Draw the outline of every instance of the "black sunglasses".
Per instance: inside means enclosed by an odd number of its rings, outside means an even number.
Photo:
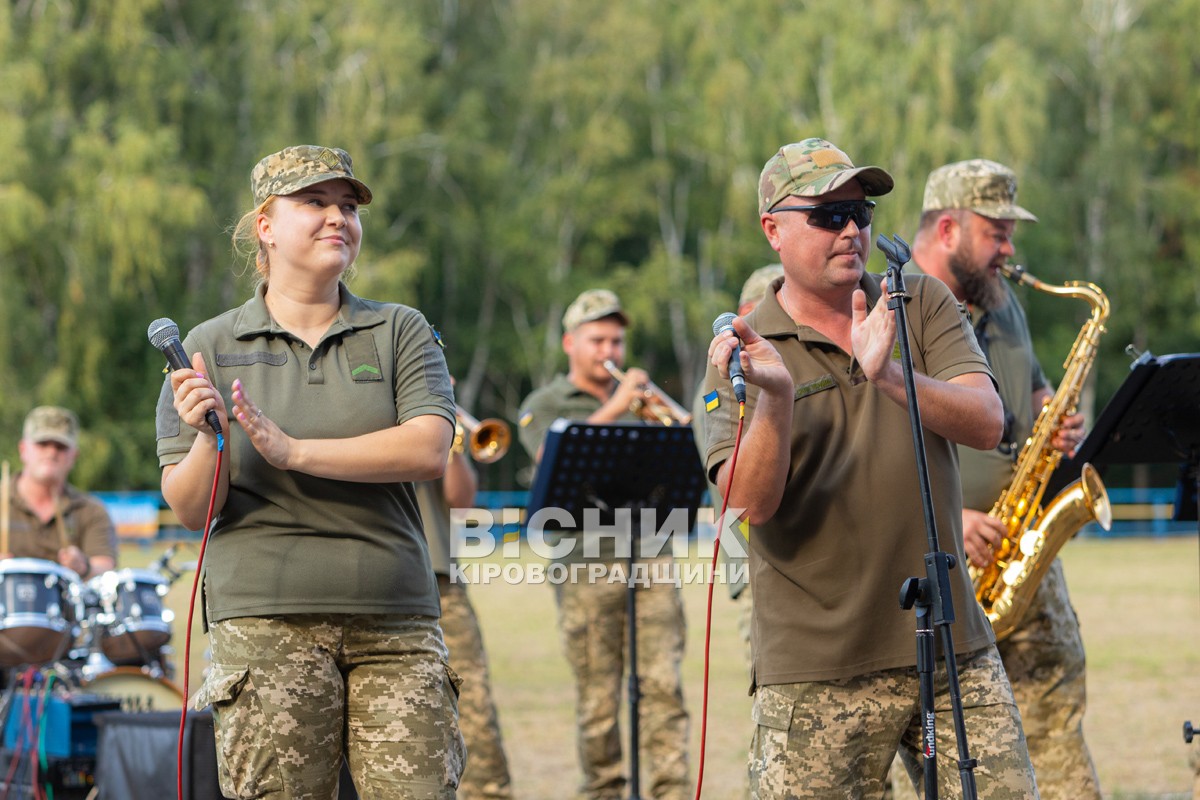
[[[871,224],[876,203],[869,200],[846,200],[813,205],[776,207],[770,213],[785,211],[809,211],[808,221],[809,225],[832,231],[842,231],[852,218],[859,229],[865,228]]]

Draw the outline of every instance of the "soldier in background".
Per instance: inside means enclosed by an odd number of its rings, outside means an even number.
[[[509,768],[492,693],[487,656],[478,620],[464,583],[452,579],[451,567],[453,563],[451,509],[473,507],[478,487],[478,475],[468,456],[457,445],[452,451],[443,478],[416,484],[416,492],[434,571],[436,575],[442,610],[440,621],[452,668],[463,678],[458,700],[459,727],[468,750],[467,763],[459,784],[457,797],[463,800],[510,800],[513,796]]]
[[[23,469],[13,477],[5,496],[11,495],[7,516],[10,527],[3,538],[7,543],[7,552],[0,552],[0,558],[34,558],[53,561],[73,571],[85,579],[116,568],[117,544],[114,525],[103,504],[97,499],[69,484],[68,478],[78,455],[79,422],[74,413],[64,407],[40,406],[31,410],[25,419],[19,449]]]
[[[587,530],[547,536],[572,545],[568,553],[554,562],[564,567],[593,566],[604,571],[597,579],[589,568],[578,572],[578,579],[554,583],[561,643],[575,679],[578,753],[584,780],[581,795],[589,800],[621,800],[627,787],[619,726],[622,678],[628,665],[627,582],[613,577],[626,567],[611,537],[595,537]],[[619,384],[603,365],[607,359],[623,367],[627,318],[615,293],[602,289],[584,291],[564,312],[562,345],[570,366],[568,372],[530,394],[521,405],[518,432],[521,443],[535,462],[540,460],[546,433],[554,420],[561,417],[595,424],[639,419],[630,412],[633,401],[641,396],[649,379],[645,371],[631,367]],[[686,627],[680,588],[673,582],[653,580],[638,589],[637,616],[640,704],[641,762],[651,779],[648,796],[660,800],[688,800],[691,796],[688,769],[688,715],[683,702],[681,666],[684,651]],[[653,568],[669,564],[671,554],[644,557],[635,549],[640,561]],[[585,552],[597,539],[601,547],[595,555]]]
[[[999,447],[985,451],[959,445],[958,452],[963,492],[963,535],[966,554],[976,568],[991,566],[993,549],[999,546],[1006,532],[1005,524],[987,513],[1012,481],[1014,464],[1042,408],[1054,393],[1033,351],[1028,321],[1017,297],[998,270],[1014,255],[1013,238],[1017,221],[1036,222],[1038,218],[1016,203],[1017,181],[1012,169],[993,161],[976,159],[944,165],[928,175],[920,224],[912,249],[914,271],[939,278],[969,311],[978,342],[988,358],[1006,413],[1006,431]],[[997,645],[1015,695],[1041,795],[1048,800],[1099,800],[1101,794],[1082,726],[1086,705],[1086,660],[1077,617],[1071,603],[1060,559],[1056,558],[1035,592],[1029,614],[1013,632]],[[1069,457],[1084,438],[1083,416],[1075,413],[1060,421],[1052,443]]]

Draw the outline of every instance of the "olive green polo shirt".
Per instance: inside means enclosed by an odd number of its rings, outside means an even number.
[[[115,528],[103,502],[69,484],[67,484],[59,501],[58,515],[61,519],[68,543],[77,546],[89,559],[101,556],[117,559],[117,544]],[[9,518],[9,550],[15,558],[37,558],[56,562],[61,547],[59,524],[55,517],[44,523],[25,502],[17,491],[19,473],[10,479],[9,494],[10,501]]]
[[[235,422],[225,436],[231,478],[227,500],[214,521],[206,561],[205,589],[209,620],[293,613],[386,613],[439,615],[438,595],[412,482],[345,482],[269,466]],[[451,427],[456,419],[453,394],[443,353],[423,315],[408,306],[359,299],[340,285],[341,307],[337,318],[314,349],[281,328],[270,318],[261,287],[247,303],[197,326],[183,342],[187,354],[202,352],[211,379],[231,408],[231,382],[240,378],[252,398],[279,427],[295,438],[349,438],[395,426],[422,415],[442,416]],[[165,381],[157,412],[158,453],[161,467],[182,461],[197,433],[182,423],[173,407],[169,381]]]
[[[1014,465],[1022,447],[1031,434],[1038,410],[1033,408],[1033,394],[1049,385],[1034,351],[1026,315],[1011,287],[1004,283],[1007,300],[1000,308],[990,311],[975,309],[971,315],[975,335],[987,358],[1006,412],[1012,421],[1007,438],[999,447],[986,451],[958,445],[964,507],[988,512],[1012,481]],[[924,274],[916,263],[909,267],[915,274]]]
[[[518,417],[518,438],[530,457],[535,459],[549,429],[555,419],[585,420],[602,406],[602,402],[592,394],[578,387],[569,380],[566,375],[559,374],[547,385],[533,391],[521,405]],[[628,420],[635,420],[630,414]]]
[[[518,417],[518,437],[529,456],[536,459],[549,428],[556,419],[585,420],[602,406],[602,402],[592,394],[576,386],[566,376],[559,374],[547,385],[532,392],[521,405]],[[611,536],[596,536],[596,559],[585,557],[583,540],[585,533],[577,532],[567,533],[546,533],[546,540],[552,547],[568,539],[574,541],[571,550],[563,557],[554,559],[555,563],[576,563],[593,560],[610,562],[616,559],[617,545]],[[638,418],[631,413],[625,413],[619,422],[638,422]]]
[[[923,558],[928,546],[908,410],[888,398],[867,380],[856,360],[814,329],[796,325],[780,306],[775,293],[779,280],[747,319],[752,328],[775,345],[796,383],[790,465],[781,506],[769,521],[750,530],[750,567],[754,598],[752,624],[755,680],[760,685],[840,679],[879,670],[916,665],[915,614],[898,605],[899,589],[908,577],[925,577]],[[906,306],[915,370],[940,381],[989,370],[965,318],[944,283],[915,275],[906,281],[912,300]],[[972,652],[994,641],[992,630],[975,599],[963,556],[957,455],[954,443],[925,430],[925,446],[940,547],[955,556],[960,567],[950,572],[957,621],[953,628],[956,652]],[[707,413],[706,463],[711,477],[732,452],[738,411],[729,383],[710,365],[704,384],[719,391],[719,405]],[[860,284],[871,308],[880,301],[879,276],[867,274]],[[752,417],[759,388],[748,385],[747,416]]]
[[[982,451],[959,445],[959,454],[965,507],[988,512],[1012,481],[1015,461],[1022,447],[1032,433],[1033,425],[1040,408],[1033,408],[1033,394],[1047,387],[1048,383],[1040,364],[1034,353],[1026,315],[1011,288],[1006,285],[1007,301],[1001,308],[985,312],[975,311],[973,323],[977,338],[985,346],[987,358],[998,385],[998,389],[1006,411],[1012,418],[1010,434],[1000,447],[989,451]]]
[[[449,507],[444,498],[444,478],[439,478],[434,480],[414,483],[415,492],[424,526],[424,531],[434,572],[439,575],[449,575],[453,561],[451,557],[451,546],[452,526]]]

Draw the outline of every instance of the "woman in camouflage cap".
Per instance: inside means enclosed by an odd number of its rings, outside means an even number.
[[[444,471],[455,424],[453,392],[438,338],[419,311],[406,306],[360,299],[341,280],[358,255],[363,231],[358,209],[373,199],[369,188],[353,175],[350,156],[336,148],[300,145],[267,156],[254,167],[251,181],[256,207],[239,223],[234,239],[252,253],[260,282],[249,301],[194,328],[183,343],[194,368],[175,370],[164,385],[156,419],[163,494],[186,527],[203,528],[217,461],[218,438],[205,422],[205,412],[215,411],[228,435],[228,457],[221,466],[205,572],[205,608],[212,644],[213,666],[192,704],[214,708],[222,793],[235,798],[329,798],[335,795],[343,753],[362,797],[452,798],[466,757],[456,722],[456,687],[438,622],[438,596],[412,482],[437,478]]]

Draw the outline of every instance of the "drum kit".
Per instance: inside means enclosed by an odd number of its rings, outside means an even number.
[[[120,699],[122,712],[177,710],[183,707],[183,693],[171,680],[174,668],[169,658],[174,613],[163,604],[169,587],[182,573],[168,563],[175,550],[171,547],[150,568],[107,571],[85,582],[76,573],[53,562],[34,558],[17,558],[0,561],[0,666],[10,672],[3,700],[8,701],[18,673],[28,668],[51,671],[60,685],[71,691]],[[7,711],[7,701],[0,704]]]

